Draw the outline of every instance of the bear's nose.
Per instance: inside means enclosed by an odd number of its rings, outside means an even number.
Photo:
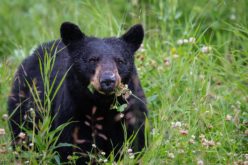
[[[115,87],[116,77],[115,79],[115,74],[112,72],[106,72],[102,73],[102,74],[100,78],[100,82],[101,90],[106,93],[109,93],[113,91]]]

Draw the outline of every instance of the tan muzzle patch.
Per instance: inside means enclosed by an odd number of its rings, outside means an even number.
[[[104,93],[101,89],[100,78],[102,70],[101,64],[100,66],[99,64],[96,68],[95,73],[92,77],[91,80],[91,85],[94,89],[95,90],[102,94],[106,94],[107,93]],[[121,83],[121,78],[119,74],[117,69],[114,70],[115,80],[116,78],[115,85],[115,90]],[[115,91],[114,89],[113,92],[107,94],[112,94],[116,92]]]

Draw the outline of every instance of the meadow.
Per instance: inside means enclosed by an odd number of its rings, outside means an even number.
[[[23,59],[29,55],[40,43],[60,38],[59,27],[63,21],[70,21],[78,24],[85,34],[101,37],[116,36],[120,35],[131,26],[137,23],[143,24],[145,31],[145,39],[143,45],[137,53],[135,58],[138,71],[148,102],[149,114],[147,123],[148,141],[147,147],[141,156],[135,159],[128,151],[128,145],[123,153],[125,157],[116,164],[134,164],[138,162],[142,164],[195,164],[199,165],[216,164],[248,164],[248,32],[248,0],[148,0],[113,0],[93,1],[89,0],[53,1],[45,0],[41,1],[29,0],[0,0],[0,6],[0,137],[0,164],[13,164],[16,154],[12,149],[10,131],[8,126],[7,105],[7,100],[16,69]],[[37,145],[41,146],[39,152],[32,150],[20,153],[24,164],[49,164],[53,162],[60,163],[52,149],[46,146],[47,140],[55,138],[44,129],[43,139],[37,139]],[[112,157],[107,158],[103,155],[96,156],[105,164],[114,164]],[[43,128],[49,128],[45,124]]]

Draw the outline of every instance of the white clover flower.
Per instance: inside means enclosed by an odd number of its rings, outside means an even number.
[[[190,37],[188,41],[190,42],[188,43],[195,43],[196,39],[197,38],[191,37]]]
[[[197,163],[197,165],[204,165],[204,164],[203,160],[198,160]]]
[[[246,160],[248,160],[248,154],[246,154],[244,155]]]
[[[213,49],[209,46],[204,46],[201,48],[201,52],[204,53],[208,53]]]
[[[120,113],[120,118],[123,118],[124,116],[124,114],[122,113]]]
[[[172,159],[176,158],[175,157],[173,153],[168,153],[168,157]]]
[[[230,16],[230,20],[236,20],[236,15],[235,14],[231,14]]]
[[[134,154],[129,154],[129,158],[131,159],[134,159]]]
[[[195,144],[195,140],[194,139],[190,139],[189,142],[191,144]]]
[[[133,151],[130,147],[127,151],[128,153],[132,153]]]
[[[226,116],[226,121],[231,121],[232,120],[232,116],[228,114]]]
[[[5,122],[8,118],[9,117],[8,114],[4,114],[3,113],[2,118]]]
[[[179,55],[177,54],[173,54],[173,58],[175,58],[175,59],[179,57]]]
[[[189,43],[189,40],[187,39],[183,39],[183,43],[185,44]]]
[[[151,133],[153,135],[157,134],[156,133],[156,129],[154,128],[152,128]]]
[[[182,123],[178,121],[177,122],[173,123],[175,122],[172,122],[172,127],[175,128],[180,128],[182,125]]]
[[[20,132],[18,136],[20,139],[24,140],[26,136],[26,134],[22,132]]]
[[[24,164],[29,164],[31,162],[29,161],[25,161]]]
[[[0,128],[0,136],[3,135],[7,134],[6,133],[4,128]]]
[[[184,44],[184,40],[183,39],[179,39],[177,42],[178,45],[180,45]]]

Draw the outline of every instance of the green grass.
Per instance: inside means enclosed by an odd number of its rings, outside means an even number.
[[[40,43],[59,38],[59,26],[64,21],[71,21],[77,23],[86,34],[101,37],[120,35],[129,27],[136,23],[142,23],[145,28],[145,35],[144,48],[136,54],[136,64],[138,68],[140,78],[148,100],[149,114],[149,146],[140,160],[142,164],[196,164],[202,161],[206,164],[233,164],[237,162],[241,163],[245,161],[245,154],[248,154],[248,66],[248,15],[247,11],[248,1],[244,0],[233,1],[229,0],[224,1],[206,0],[197,1],[191,0],[152,0],[140,1],[132,0],[128,2],[123,0],[111,1],[106,0],[102,1],[54,1],[12,0],[1,0],[0,5],[0,107],[0,115],[6,114],[6,103],[16,69],[23,59]],[[5,128],[6,134],[0,136],[0,153],[1,157],[0,164],[13,164],[14,158],[13,152],[10,147],[10,134],[7,121],[0,120],[0,128]],[[193,43],[177,44],[178,40],[189,38],[193,37],[197,40]],[[136,161],[125,156],[122,164],[131,164]],[[204,46],[211,48],[208,52],[201,52]],[[42,152],[52,154],[45,147]],[[36,152],[29,152],[34,159]],[[107,162],[111,164],[111,157]],[[49,163],[49,159],[45,159],[45,162]],[[3,149],[7,151],[2,153]]]

